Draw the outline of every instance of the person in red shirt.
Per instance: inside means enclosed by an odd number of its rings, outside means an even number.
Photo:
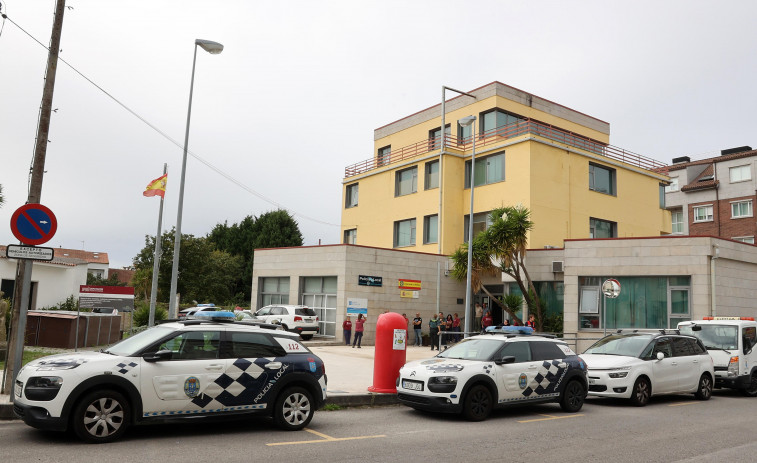
[[[461,331],[460,325],[461,321],[458,315],[458,313],[454,313],[454,317],[452,326],[452,330],[455,332],[460,333]],[[459,342],[461,339],[461,335],[457,334],[453,337],[454,342]]]
[[[344,321],[343,324],[343,330],[345,342],[346,345],[350,345],[351,334],[352,330],[352,323],[349,317],[350,316],[346,316]]]
[[[532,327],[530,328],[535,329],[535,316],[532,314],[530,314],[527,321],[525,322],[525,326],[528,327]]]
[[[354,349],[357,344],[357,348],[361,348],[360,344],[362,339],[364,330],[364,326],[363,326],[367,319],[362,315],[364,314],[359,314],[357,319],[355,323],[355,334],[352,346]]]
[[[492,326],[493,324],[493,319],[491,314],[489,311],[485,312],[483,317],[482,320],[482,327],[484,331],[485,331],[488,326]]]

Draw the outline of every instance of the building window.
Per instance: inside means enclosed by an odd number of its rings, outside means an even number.
[[[429,131],[429,150],[433,150],[441,148],[441,128],[437,128]],[[451,132],[451,127],[448,123],[445,127],[446,128],[445,132],[448,138]]]
[[[731,167],[729,169],[730,183],[740,182],[744,181],[751,180],[751,173],[749,164],[743,166]]]
[[[389,145],[378,149],[377,158],[377,162],[378,166],[382,166],[388,164],[391,158],[391,145]]]
[[[260,292],[260,301],[261,307],[273,304],[289,304],[289,277],[266,277],[264,278],[260,278],[259,283],[260,288],[262,288]]]
[[[617,223],[594,218],[590,218],[590,238],[613,238],[617,237]]]
[[[463,144],[468,143],[472,141],[471,137],[471,133],[472,125],[463,126],[458,123],[458,143]]]
[[[590,190],[611,195],[616,195],[616,170],[594,164],[589,164],[589,186]]]
[[[343,243],[346,244],[356,244],[357,229],[348,229],[344,231],[344,239]]]
[[[395,185],[395,196],[402,196],[417,192],[417,166],[396,172]]]
[[[424,189],[426,190],[440,187],[439,186],[439,161],[433,161],[425,163]]]
[[[664,184],[660,184],[659,187],[659,206],[661,209],[665,209],[665,188],[666,188]]]
[[[606,277],[579,277],[579,329],[608,329],[625,328],[650,329],[675,328],[678,323],[691,318],[690,295],[690,276],[672,276],[670,277],[618,277],[622,290],[619,296],[613,299],[604,297],[601,292],[601,283]]]
[[[504,181],[505,179],[505,153],[500,153],[495,155],[475,159],[475,186],[479,186]],[[470,179],[471,161],[467,161],[465,175],[465,188],[470,188]]]
[[[345,195],[345,208],[350,208],[354,207],[358,205],[358,183],[347,185]]]
[[[736,218],[753,217],[752,200],[745,200],[732,202],[731,203],[732,218]]]
[[[322,277],[304,277],[302,281],[302,288],[301,303],[315,311],[318,318],[319,328],[319,335],[335,336],[336,330],[337,276],[324,276]]]
[[[694,222],[700,222],[713,221],[713,205],[706,205],[704,206],[694,206],[693,209],[694,218]]]
[[[473,229],[473,234],[474,238],[480,233],[488,228],[492,224],[490,216],[490,212],[483,212],[474,214]],[[464,231],[463,242],[468,242],[469,219],[469,215],[464,215]]]
[[[394,222],[394,234],[393,247],[401,247],[414,246],[416,241],[416,219],[408,219],[406,220]]]
[[[482,114],[480,118],[481,122],[480,127],[481,136],[500,135],[497,131],[497,129],[516,123],[522,120],[521,118],[507,113],[501,110],[495,109]]]
[[[684,234],[683,214],[682,210],[675,210],[671,211],[672,223],[672,234]]]
[[[665,187],[665,191],[668,192],[674,192],[679,190],[679,188],[678,177],[671,177],[670,184]]]
[[[750,244],[754,244],[754,236],[745,236],[743,237],[733,237],[732,239],[740,242]]]
[[[434,243],[438,243],[438,215],[430,215],[424,217],[423,243],[426,244]]]

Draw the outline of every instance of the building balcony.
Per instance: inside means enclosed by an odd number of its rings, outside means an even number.
[[[610,145],[604,144],[586,137],[531,119],[524,119],[514,123],[493,129],[477,135],[476,144],[478,149],[495,146],[505,140],[529,134],[560,143],[585,151],[647,170],[659,169],[668,166],[662,162]],[[432,139],[427,139],[392,151],[379,157],[374,157],[345,167],[345,178],[350,177],[436,151],[441,149],[441,141],[439,137]],[[461,138],[445,135],[445,149],[452,149],[464,152],[472,147],[473,137]]]

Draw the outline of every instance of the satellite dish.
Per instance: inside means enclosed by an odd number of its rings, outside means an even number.
[[[608,298],[617,298],[619,295],[621,290],[621,286],[617,279],[607,279],[602,285],[602,291],[604,295]]]

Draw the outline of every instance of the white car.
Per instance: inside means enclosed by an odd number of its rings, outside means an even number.
[[[740,390],[745,395],[751,397],[757,397],[757,353],[753,350],[757,342],[757,324],[753,317],[706,317],[702,320],[681,322],[677,325],[681,333],[697,337],[703,344],[713,359],[715,366],[715,386]]]
[[[197,306],[184,309],[179,311],[177,315],[179,320],[183,320],[194,315],[199,312],[214,312],[220,309],[213,304],[198,304]]]
[[[401,369],[397,383],[398,399],[403,404],[419,410],[449,413],[461,413],[467,420],[478,421],[486,419],[494,408],[527,403],[558,402],[564,411],[577,412],[582,408],[587,391],[586,366],[582,359],[574,353],[564,341],[546,336],[486,333],[465,339],[431,359],[406,363]]]
[[[82,440],[93,443],[103,443],[118,439],[130,425],[207,416],[254,414],[270,416],[277,425],[286,430],[299,430],[308,425],[317,409],[323,406],[326,396],[326,377],[324,363],[291,334],[233,321],[208,318],[161,324],[126,339],[101,352],[80,352],[43,357],[28,363],[19,373],[14,389],[14,413],[34,428],[62,431],[72,429]]]
[[[286,305],[278,304],[263,307],[254,313],[255,318],[269,324],[276,324],[281,325],[283,329],[300,334],[303,340],[310,340],[314,335],[318,333],[319,327],[318,318],[314,310],[304,305]]]
[[[606,336],[587,349],[581,356],[588,366],[589,396],[624,398],[629,399],[635,406],[645,406],[652,395],[693,393],[698,399],[707,400],[711,397],[715,377],[713,361],[700,341],[694,337],[680,335],[674,330],[643,331],[639,330],[619,330],[616,333]]]

